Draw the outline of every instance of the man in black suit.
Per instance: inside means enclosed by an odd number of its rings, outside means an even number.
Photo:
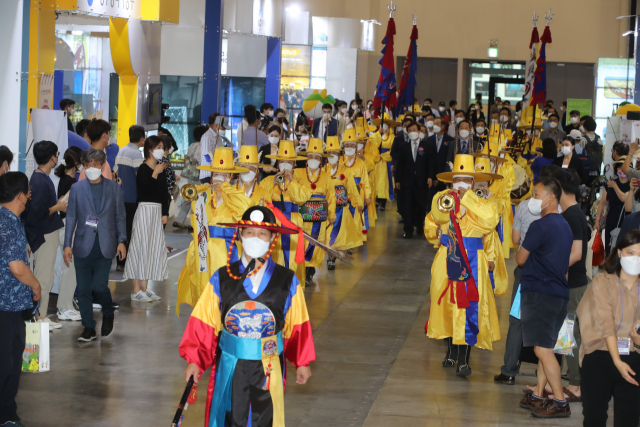
[[[429,151],[428,157],[432,163],[432,185],[428,192],[427,199],[427,211],[431,207],[433,197],[436,193],[445,189],[446,185],[436,180],[436,175],[450,170],[447,164],[447,160],[449,148],[453,144],[454,140],[446,131],[446,121],[442,118],[436,118],[434,121],[434,129],[435,134],[427,138],[427,144]]]
[[[477,151],[482,149],[480,141],[470,135],[470,124],[468,121],[464,120],[459,123],[459,139],[457,143],[449,144],[447,158],[447,162],[453,163],[455,155],[460,154],[472,154]]]
[[[338,136],[338,122],[336,118],[332,117],[333,106],[329,103],[322,105],[323,117],[315,119],[313,122],[312,134],[314,138],[322,139],[325,143],[327,136]]]
[[[407,115],[402,121],[400,126],[396,127],[397,132],[391,147],[390,154],[392,158],[392,172],[395,171],[397,160],[404,146],[409,142],[407,126],[415,121],[411,116]],[[397,209],[400,216],[397,222],[404,223],[404,216],[403,209],[404,205],[402,201],[403,192],[400,188],[396,186],[395,192],[397,204]]]
[[[411,122],[407,127],[409,142],[402,144],[398,150],[394,174],[396,188],[401,190],[403,195],[400,201],[404,218],[404,238],[412,238],[414,226],[418,235],[424,235],[424,223],[426,211],[427,192],[432,185],[434,172],[431,170],[434,162],[429,158],[427,141],[419,139],[419,125],[415,122]]]

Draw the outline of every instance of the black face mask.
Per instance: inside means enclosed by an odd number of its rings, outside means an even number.
[[[284,118],[282,117],[281,117],[277,118],[277,119],[279,123],[283,123],[284,122]]]

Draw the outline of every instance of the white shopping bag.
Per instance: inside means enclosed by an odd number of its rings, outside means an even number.
[[[26,330],[25,349],[23,354],[22,371],[29,372],[45,372],[50,370],[50,352],[49,329],[49,323],[26,322]]]
[[[575,340],[574,333],[574,327],[576,318],[575,314],[567,314],[560,331],[559,332],[556,344],[554,348],[554,353],[563,355],[568,356],[573,356],[573,349],[577,348],[577,344]]]

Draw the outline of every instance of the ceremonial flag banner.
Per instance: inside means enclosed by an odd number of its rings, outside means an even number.
[[[417,68],[417,46],[418,32],[417,27],[414,23],[410,39],[411,40],[408,52],[404,64],[401,79],[398,90],[399,97],[398,101],[398,105],[396,109],[396,115],[400,115],[405,109],[407,109],[414,104],[414,99],[415,87],[417,83],[415,75]]]
[[[394,46],[394,36],[396,33],[394,18],[390,17],[388,23],[386,34],[382,42],[385,47],[382,50],[383,57],[380,61],[381,68],[381,72],[374,99],[374,106],[377,111],[383,103],[388,107],[395,106],[397,102],[396,97],[396,86],[393,44]]]
[[[534,81],[533,95],[530,101],[529,105],[544,105],[546,102],[546,93],[547,89],[546,80],[546,44],[552,42],[551,34],[549,26],[547,25],[540,40],[542,43],[540,50],[539,56],[536,62],[535,78]]]
[[[524,92],[522,107],[524,108],[530,106],[533,93],[535,81],[535,73],[537,62],[537,54],[538,50],[539,36],[537,28],[534,23],[529,47],[531,51],[530,58],[527,67],[525,81],[525,94]]]

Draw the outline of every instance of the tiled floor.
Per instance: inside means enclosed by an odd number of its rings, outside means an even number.
[[[355,251],[353,265],[338,263],[335,272],[328,272],[325,267],[316,275],[317,283],[305,291],[313,328],[318,360],[311,366],[313,375],[308,384],[301,386],[289,381],[285,395],[286,427],[398,426],[498,426],[534,424],[548,426],[577,426],[582,424],[580,403],[573,406],[573,418],[556,421],[535,420],[518,406],[524,384],[534,384],[534,377],[518,377],[516,386],[495,385],[492,380],[501,365],[508,320],[508,297],[498,297],[503,339],[494,344],[495,351],[472,350],[471,363],[474,373],[467,379],[457,378],[453,370],[441,368],[445,344],[424,337],[424,322],[428,319],[430,267],[436,251],[423,239],[404,240],[391,204],[370,232],[366,246]],[[51,333],[52,370],[48,373],[23,375],[18,399],[19,411],[27,427],[90,426],[169,426],[184,387],[184,362],[178,355],[177,348],[191,309],[182,305],[180,319],[175,314],[176,281],[186,255],[181,254],[170,260],[170,279],[151,286],[163,299],[155,304],[129,302],[130,282],[113,282],[113,297],[123,305],[116,315],[116,331],[108,339],[86,344],[76,342],[82,326],[78,323],[65,323],[63,328]],[[183,426],[203,426],[206,379],[201,382],[199,401],[186,412]],[[175,236],[186,232],[169,230],[178,248],[183,240]],[[506,264],[511,272],[514,266],[513,258]],[[525,370],[531,374],[535,368],[529,365]],[[288,365],[290,376],[295,374],[292,366]]]

